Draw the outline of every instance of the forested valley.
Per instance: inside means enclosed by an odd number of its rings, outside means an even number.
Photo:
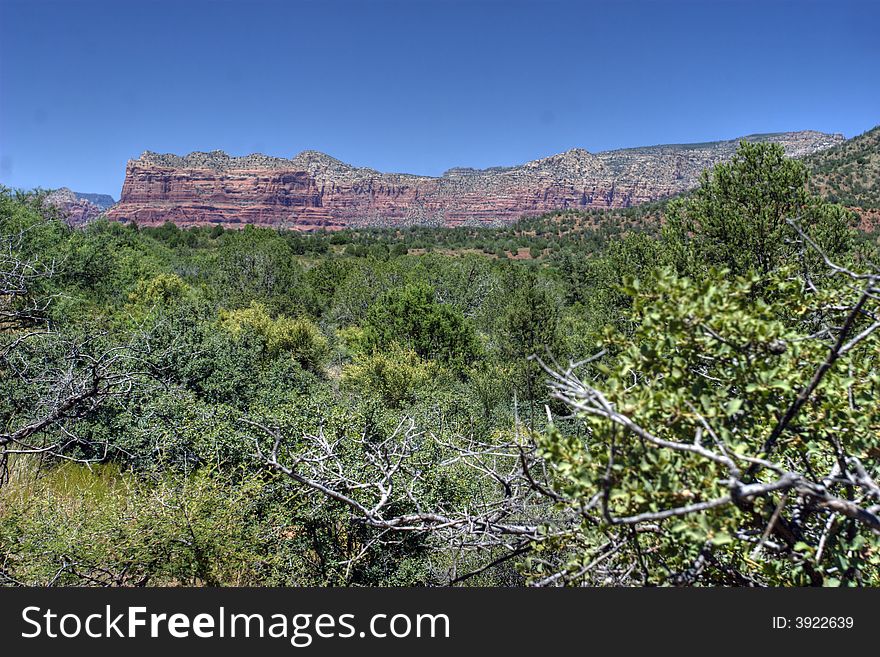
[[[665,203],[620,211],[561,212],[521,221],[507,228],[411,228],[306,234],[250,228],[147,228],[101,220],[73,230],[48,209],[41,194],[1,190],[0,218],[0,583],[8,585],[637,586],[669,585],[794,586],[880,585],[880,350],[880,275],[876,236],[856,229],[855,214],[812,193],[807,168],[774,145],[743,143],[734,160],[706,173],[698,190]]]

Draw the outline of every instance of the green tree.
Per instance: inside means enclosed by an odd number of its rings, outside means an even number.
[[[786,268],[765,276],[731,279],[728,271],[709,270],[701,283],[665,270],[645,284],[632,283],[633,311],[641,320],[633,334],[610,333],[604,348],[615,358],[593,370],[602,378],[595,384],[593,376],[570,377],[556,389],[580,414],[589,428],[589,439],[553,430],[541,440],[546,456],[558,474],[561,493],[574,507],[592,499],[597,511],[584,525],[582,537],[593,535],[595,524],[623,532],[628,558],[641,563],[643,584],[742,584],[752,582],[781,585],[880,583],[880,554],[876,549],[880,523],[869,502],[880,407],[877,396],[877,334],[862,331],[869,322],[856,319],[860,293],[842,280],[815,292]],[[839,335],[817,337],[811,328],[819,315],[840,328]],[[857,472],[870,468],[861,488],[834,474],[839,471]],[[575,571],[584,564],[579,556],[570,565]]]
[[[267,304],[272,310],[294,314],[300,314],[307,304],[302,284],[302,270],[288,242],[273,232],[249,227],[241,231],[226,231],[222,238],[222,244],[216,257],[216,263],[212,272],[216,277],[212,282],[223,304],[233,308],[246,306],[255,301]]]
[[[560,311],[560,300],[533,270],[527,270],[514,276],[514,290],[507,308],[502,318],[501,333],[503,337],[502,354],[513,368],[513,380],[520,397],[528,403],[529,425],[534,427],[536,402],[539,397],[543,397],[544,387],[541,382],[543,377],[539,363],[533,357],[547,360],[565,356],[561,352],[563,342],[559,333]]]
[[[787,158],[781,145],[743,141],[730,163],[720,164],[702,174],[700,187],[689,196],[670,202],[666,215],[667,221],[664,231],[664,241],[670,257],[680,271],[693,275],[700,275],[712,266],[727,268],[734,276],[754,271],[766,274],[797,255],[801,249],[797,235],[787,221],[794,220],[810,233],[828,255],[835,256],[846,252],[850,245],[850,228],[854,218],[851,212],[811,195],[808,190],[809,172],[803,163]]]
[[[435,359],[456,369],[461,369],[480,357],[481,349],[473,325],[461,313],[450,305],[438,302],[433,288],[424,284],[415,284],[388,291],[370,308],[363,326],[363,343],[368,350],[385,350],[395,343],[412,350],[423,358]]]

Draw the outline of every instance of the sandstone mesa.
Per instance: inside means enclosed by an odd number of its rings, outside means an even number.
[[[157,226],[169,220],[181,226],[221,224],[226,227],[251,225],[305,231],[366,226],[457,225],[497,225],[510,223],[522,217],[561,209],[623,208],[654,201],[689,190],[697,184],[701,171],[733,156],[740,139],[699,144],[665,145],[591,153],[579,148],[517,166],[483,169],[454,168],[437,177],[380,172],[369,168],[355,167],[317,151],[305,151],[290,159],[255,154],[236,158],[219,151],[191,153],[185,156],[147,152],[128,163],[120,201],[106,212],[109,219]],[[843,135],[803,131],[749,136],[741,139],[779,143],[790,157],[803,157],[844,142]]]

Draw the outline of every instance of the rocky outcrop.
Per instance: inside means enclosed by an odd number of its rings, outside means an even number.
[[[383,173],[367,168],[354,167],[322,153],[306,151],[289,160],[257,154],[236,158],[219,151],[181,156],[148,152],[128,163],[120,202],[106,213],[112,219],[150,225],[171,221],[183,226],[214,224],[233,226],[248,224],[302,230],[329,229],[369,225],[495,225],[515,221],[523,216],[570,208],[621,208],[657,200],[695,187],[701,171],[734,155],[739,140],[699,144],[669,145],[590,153],[579,148],[518,166],[481,169],[453,168],[439,177]],[[807,131],[750,136],[743,139],[780,143],[791,157],[802,157],[843,142],[843,136]]]
[[[116,202],[108,195],[97,194],[77,193],[65,187],[49,192],[44,201],[45,205],[56,209],[61,219],[73,226],[81,226],[102,214]]]

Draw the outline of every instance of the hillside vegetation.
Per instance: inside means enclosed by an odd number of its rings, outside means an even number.
[[[833,202],[840,203],[847,206],[873,210],[880,209],[880,125],[862,134],[822,152],[809,156],[806,160],[811,169],[813,189]]]
[[[876,244],[853,231],[853,214],[810,193],[805,164],[787,159],[779,145],[743,144],[732,161],[704,174],[696,192],[660,206],[613,213],[556,213],[497,229],[354,230],[310,235],[253,228],[143,228],[100,220],[75,230],[53,217],[40,196],[2,190],[0,202],[0,583],[11,585],[538,585],[831,585],[880,585],[880,384]]]

